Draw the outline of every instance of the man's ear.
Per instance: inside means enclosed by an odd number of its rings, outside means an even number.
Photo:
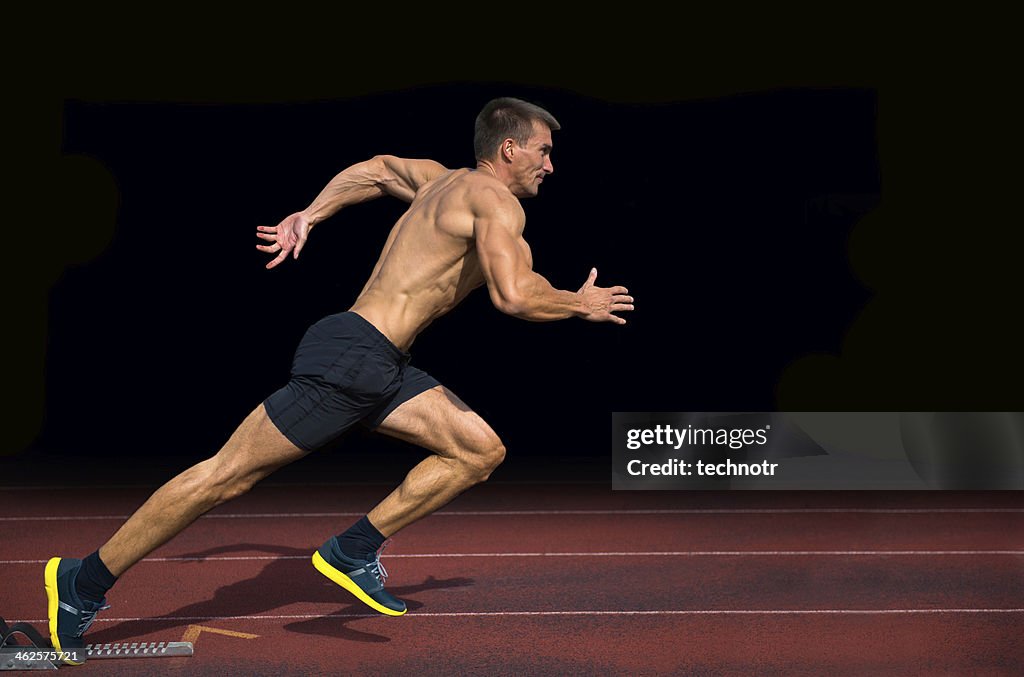
[[[515,143],[513,139],[507,137],[502,143],[501,151],[502,157],[511,162],[514,154],[514,149]]]

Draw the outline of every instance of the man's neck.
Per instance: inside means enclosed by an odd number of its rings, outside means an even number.
[[[490,174],[496,178],[498,178],[498,174],[496,170],[491,163],[483,160],[478,161],[477,165],[474,171],[483,171]]]

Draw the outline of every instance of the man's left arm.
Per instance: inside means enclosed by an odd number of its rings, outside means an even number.
[[[522,236],[525,216],[518,204],[509,199],[484,200],[474,219],[474,237],[481,267],[493,304],[502,312],[529,321],[548,321],[579,317],[589,321],[625,324],[626,320],[615,313],[634,310],[633,300],[624,286],[602,288],[595,285],[597,270],[593,268],[581,288],[575,293],[554,288],[547,279],[532,270],[532,258],[529,247]]]

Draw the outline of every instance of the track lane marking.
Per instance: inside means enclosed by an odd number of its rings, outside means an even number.
[[[1024,556],[1024,550],[865,550],[813,551],[665,551],[643,552],[526,552],[482,553],[389,553],[388,558],[453,558],[548,557],[740,557],[863,556]],[[165,557],[145,558],[139,563],[166,563],[179,562],[309,560],[308,555],[255,556]],[[0,565],[37,564],[47,563],[48,559],[25,559],[21,560],[0,560]]]
[[[1024,608],[918,608],[912,609],[742,609],[716,610],[569,610],[521,611],[439,612],[418,612],[406,614],[399,618],[518,617],[571,616],[701,616],[812,615],[890,615],[965,614],[1024,614]],[[384,618],[379,614],[280,614],[217,616],[116,617],[112,618],[96,618],[94,623],[128,622],[266,620],[287,620]],[[46,619],[13,620],[12,622],[45,623]],[[388,623],[395,621],[388,617]]]
[[[783,514],[1024,514],[1024,508],[935,508],[931,509],[867,508],[820,508],[764,509],[753,508],[749,509],[679,509],[569,510],[437,511],[432,516],[456,517],[463,516],[535,516],[580,515],[693,515],[762,514],[766,515]],[[326,518],[363,516],[366,512],[311,512],[307,513],[232,513],[203,515],[200,519]],[[0,521],[53,521],[126,520],[130,515],[68,515],[64,516],[2,516]]]

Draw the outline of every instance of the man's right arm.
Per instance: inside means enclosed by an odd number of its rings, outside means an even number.
[[[506,314],[532,321],[548,321],[577,317],[593,321],[608,321],[625,325],[626,320],[612,313],[633,310],[633,301],[625,287],[602,288],[594,286],[597,270],[593,269],[581,289],[575,293],[554,288],[547,279],[532,270],[532,258],[529,247],[522,235],[525,217],[518,205],[498,200],[477,213],[474,220],[474,233],[477,251],[490,296],[495,307]]]
[[[388,155],[377,155],[369,160],[353,165],[338,173],[303,212],[311,227],[331,216],[342,208],[386,195],[390,195],[411,203],[420,187],[448,171],[444,166],[432,160],[406,159]]]
[[[355,164],[339,172],[321,191],[307,208],[286,217],[276,226],[257,226],[257,237],[272,243],[256,247],[261,251],[278,255],[265,266],[272,269],[286,258],[291,251],[296,259],[305,245],[310,229],[345,207],[389,195],[411,203],[420,187],[448,171],[445,167],[432,160],[406,159],[388,155],[378,155],[366,161]]]

